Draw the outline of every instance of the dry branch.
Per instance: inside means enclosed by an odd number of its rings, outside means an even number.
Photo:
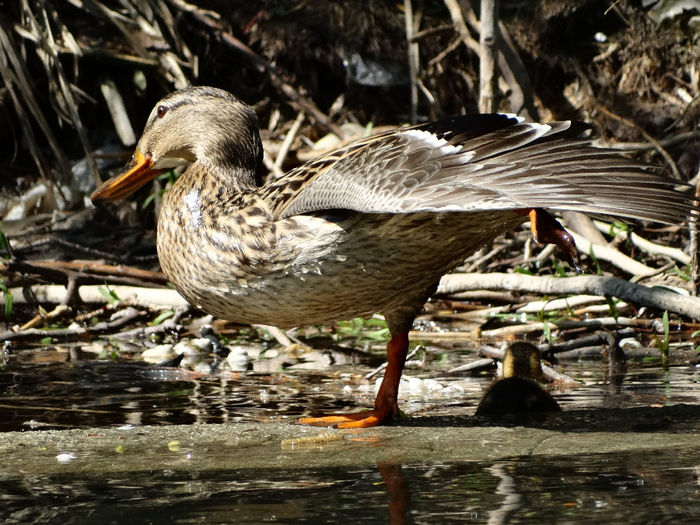
[[[682,177],[676,163],[665,148],[661,144],[661,143],[640,126],[629,119],[621,116],[617,114],[600,103],[596,101],[596,108],[607,116],[637,130],[653,145],[656,150],[664,159],[669,166],[675,178],[680,180]]]
[[[590,241],[600,245],[604,245],[608,243],[606,239],[595,226],[591,218],[586,214],[579,212],[566,211],[562,213],[562,217],[566,222],[567,228],[572,229]]]
[[[42,329],[32,329],[16,332],[8,332],[0,333],[0,341],[25,341],[38,340],[47,337],[58,340],[65,341],[79,340],[88,338],[88,336],[100,334],[116,330],[123,327],[128,326],[137,320],[145,316],[145,312],[138,311],[134,308],[128,308],[120,312],[120,315],[113,320],[108,322],[100,322],[92,326],[84,327],[85,326],[73,325],[64,329],[54,329],[50,330]]]
[[[23,123],[21,129],[39,171],[46,178],[52,178],[52,172],[48,163],[42,153],[30,124],[30,120],[25,109],[26,108],[36,122],[47,141],[54,155],[54,159],[64,178],[68,178],[70,171],[68,160],[41,109],[32,89],[33,83],[27,74],[28,68],[21,54],[16,50],[10,33],[0,18],[0,72],[2,76],[4,85],[12,100],[15,110]]]
[[[412,0],[404,0],[404,9],[405,27],[408,50],[408,57],[410,81],[410,115],[411,123],[416,123],[417,119],[418,89],[417,85],[419,65],[419,54],[418,43],[413,40],[414,30],[414,20],[412,4]]]
[[[437,293],[445,295],[470,290],[503,290],[552,295],[581,294],[590,294],[608,297],[616,297],[624,301],[661,310],[665,310],[685,315],[696,320],[700,320],[700,298],[681,295],[662,288],[655,288],[633,283],[614,277],[592,276],[582,276],[566,278],[539,277],[517,274],[492,273],[494,274],[453,274],[444,276],[441,281]]]
[[[282,94],[286,96],[293,107],[310,115],[323,127],[343,139],[344,135],[340,128],[324,113],[319,109],[314,102],[300,94],[296,89],[283,80],[275,67],[262,57],[256,53],[232,34],[224,29],[218,22],[202,11],[193,11],[192,13],[195,18],[208,27],[217,31],[222,40],[235,49],[260,71],[267,71],[271,82]]]
[[[274,163],[274,167],[276,172],[282,173],[282,167],[285,161],[289,151],[298,133],[305,118],[304,112],[299,112],[294,122],[287,133],[278,153],[277,157]]]
[[[633,232],[629,232],[624,230],[621,230],[614,233],[615,238],[619,238],[624,240],[628,240],[638,248],[651,255],[661,255],[667,257],[683,264],[689,264],[691,261],[691,257],[680,249],[654,243],[643,237]],[[610,233],[613,227],[612,225],[598,220],[592,221],[597,229],[604,233]]]
[[[658,273],[658,271],[635,260],[616,249],[606,245],[601,245],[593,243],[582,236],[572,231],[571,234],[579,251],[588,254],[593,254],[597,259],[609,262],[624,271],[633,275],[644,276],[649,276]]]
[[[480,80],[479,103],[479,111],[483,113],[491,113],[496,111],[498,106],[496,98],[497,92],[497,84],[496,61],[498,46],[498,0],[481,0],[481,9],[480,13],[481,19],[480,46]]]
[[[650,320],[625,317],[603,317],[590,319],[540,322],[534,322],[526,324],[505,326],[500,328],[479,331],[479,337],[497,339],[517,337],[527,334],[536,333],[542,333],[546,330],[552,332],[556,331],[589,329],[590,330],[599,330],[604,328],[633,327],[641,329],[655,329]]]
[[[594,141],[594,144],[601,147],[606,147],[624,151],[637,151],[653,149],[659,145],[664,148],[667,148],[682,143],[686,143],[700,138],[700,130],[692,130],[694,131],[685,132],[665,137],[656,141],[640,142],[614,142],[604,141],[599,139]]]
[[[569,297],[549,300],[532,301],[516,309],[516,313],[538,313],[551,311],[570,310],[595,303],[604,302],[604,298],[598,295],[574,295]],[[624,307],[625,303],[618,302],[615,306],[618,308]]]
[[[538,112],[534,102],[533,90],[527,70],[504,24],[499,21],[497,30],[498,44],[498,68],[505,82],[505,87],[509,88],[511,92],[509,97],[511,110],[517,114],[523,114],[528,120],[538,121]],[[469,49],[478,55],[482,54],[480,43],[473,39],[470,34],[462,12],[466,13],[466,20],[475,32],[481,34],[481,25],[468,1],[444,0],[454,27],[460,36],[459,40]],[[451,50],[452,46],[431,60],[431,64],[438,62]]]
[[[691,272],[691,279],[693,283],[694,292],[697,296],[700,291],[700,218],[697,213],[694,213],[689,222],[690,238],[690,250],[692,257],[690,262]],[[696,183],[694,204],[700,209],[700,178]],[[700,177],[700,164],[698,167],[698,173],[696,177]]]
[[[168,309],[176,307],[190,306],[175,290],[160,288],[149,288],[129,286],[110,286],[109,288],[119,299],[123,303],[143,307],[148,307],[156,309]],[[34,285],[24,288],[11,288],[10,292],[14,299],[15,304],[60,304],[64,299],[68,291],[67,287],[60,285]],[[87,304],[107,304],[110,300],[105,297],[101,291],[104,287],[96,285],[84,285],[77,287],[76,291],[80,300]]]

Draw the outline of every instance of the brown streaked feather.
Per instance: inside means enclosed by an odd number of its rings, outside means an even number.
[[[480,136],[459,132],[429,135],[431,129],[440,129],[452,125],[459,129],[477,121],[476,117],[455,118],[429,125],[402,129],[361,140],[291,172],[262,190],[273,203],[275,215],[282,218],[305,213],[336,209],[349,209],[366,213],[403,213],[457,211],[469,212],[540,207],[564,211],[578,211],[665,222],[682,221],[692,209],[688,198],[674,189],[674,181],[658,176],[650,166],[629,159],[612,150],[592,147],[589,141],[570,138],[586,128],[578,123],[560,122],[547,125],[520,123],[506,116],[489,115],[489,121],[503,126]],[[290,181],[303,181],[290,190]]]

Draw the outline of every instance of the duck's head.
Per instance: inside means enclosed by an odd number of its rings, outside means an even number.
[[[503,378],[518,377],[539,381],[543,381],[543,374],[541,366],[540,352],[537,347],[525,342],[515,342],[506,347],[503,363]]]
[[[159,174],[171,169],[196,163],[213,176],[233,178],[233,183],[241,187],[252,187],[259,183],[258,177],[262,163],[262,146],[258,131],[256,114],[251,108],[226,91],[210,87],[190,87],[171,93],[158,102],[149,116],[142,135],[135,149],[130,166],[125,172],[107,181],[90,195],[94,203],[126,197],[150,181]]]

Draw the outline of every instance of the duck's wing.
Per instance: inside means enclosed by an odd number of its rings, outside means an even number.
[[[686,219],[692,207],[692,197],[674,189],[677,182],[657,175],[646,165],[629,159],[612,150],[593,147],[580,137],[587,125],[569,121],[542,124],[521,122],[515,117],[497,114],[464,116],[389,132],[357,141],[294,170],[265,189],[278,218],[331,209],[342,209],[370,213],[454,212],[541,208],[577,211],[667,222],[677,222]]]

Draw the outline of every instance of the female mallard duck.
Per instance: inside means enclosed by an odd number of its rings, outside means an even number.
[[[548,412],[561,410],[557,402],[538,384],[544,380],[539,350],[533,345],[523,342],[515,342],[507,347],[503,358],[502,377],[491,386],[482,399],[476,411],[476,416],[498,416],[508,414],[519,414],[535,412]]]
[[[383,313],[392,336],[387,346],[388,364],[373,410],[364,413],[302,419],[301,423],[347,427],[373,426],[398,413],[397,392],[408,346],[408,334],[415,316],[436,288],[439,279],[485,243],[529,219],[541,241],[557,242],[572,254],[576,252],[567,233],[541,208],[590,212],[667,222],[684,220],[692,207],[690,197],[674,189],[674,182],[647,172],[646,167],[612,152],[596,148],[577,138],[586,126],[569,121],[546,124],[526,123],[515,117],[497,114],[464,116],[396,130],[359,140],[293,170],[282,177],[259,185],[262,151],[255,112],[228,92],[210,87],[191,87],[167,95],[153,109],[135,151],[131,168],[92,193],[93,203],[125,197],[167,169],[189,165],[164,198],[159,220],[157,246],[162,269],[175,287],[189,302],[209,313],[235,322],[267,324],[287,328]]]

